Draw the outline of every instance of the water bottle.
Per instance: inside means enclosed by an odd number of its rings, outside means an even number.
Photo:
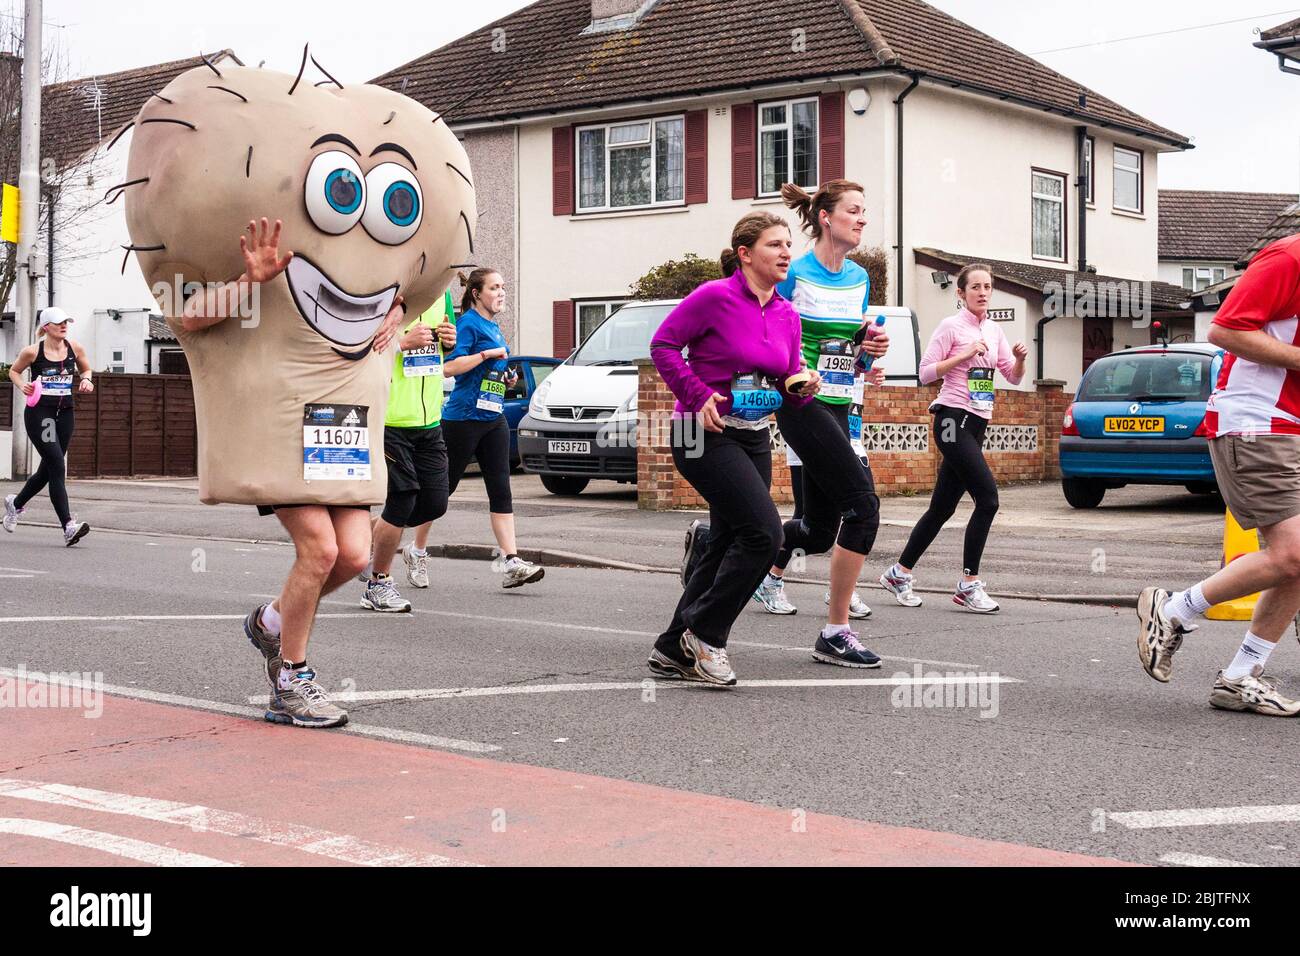
[[[882,314],[876,317],[873,323],[864,330],[864,338],[870,339],[884,332],[884,326],[887,318]],[[875,357],[862,351],[857,360],[857,367],[864,373],[871,371]]]

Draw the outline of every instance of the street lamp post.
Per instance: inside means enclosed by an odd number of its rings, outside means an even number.
[[[19,191],[19,232],[16,253],[16,282],[17,292],[16,345],[20,349],[32,342],[37,304],[36,279],[44,270],[37,249],[37,234],[41,191],[39,163],[40,125],[42,0],[25,0],[24,53],[22,72]],[[26,478],[30,473],[30,446],[26,436],[23,413],[26,404],[15,399],[13,407],[12,446],[12,478]]]

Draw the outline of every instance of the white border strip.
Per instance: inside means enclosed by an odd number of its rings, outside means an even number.
[[[50,840],[111,854],[145,864],[166,867],[230,867],[240,865],[208,857],[113,834],[41,820],[10,818],[0,818],[0,833]]]

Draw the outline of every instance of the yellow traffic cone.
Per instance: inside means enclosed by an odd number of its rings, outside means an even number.
[[[1256,530],[1244,531],[1228,508],[1225,513],[1224,548],[1223,562],[1224,566],[1242,555],[1260,550]],[[1215,605],[1206,612],[1206,617],[1213,620],[1236,621],[1251,620],[1259,595],[1258,591],[1254,594]]]

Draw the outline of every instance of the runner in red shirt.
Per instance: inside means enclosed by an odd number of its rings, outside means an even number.
[[[1139,595],[1139,656],[1145,670],[1159,682],[1169,681],[1172,657],[1197,618],[1213,605],[1261,591],[1246,637],[1229,666],[1218,674],[1209,699],[1212,707],[1277,716],[1297,716],[1300,704],[1283,696],[1263,674],[1269,656],[1300,606],[1300,234],[1272,243],[1256,256],[1214,319],[1208,339],[1228,352],[1216,387],[1207,404],[1206,423],[1217,482],[1229,509],[1244,529],[1257,528],[1266,548],[1240,557],[1189,590],[1173,593],[1149,586]]]

